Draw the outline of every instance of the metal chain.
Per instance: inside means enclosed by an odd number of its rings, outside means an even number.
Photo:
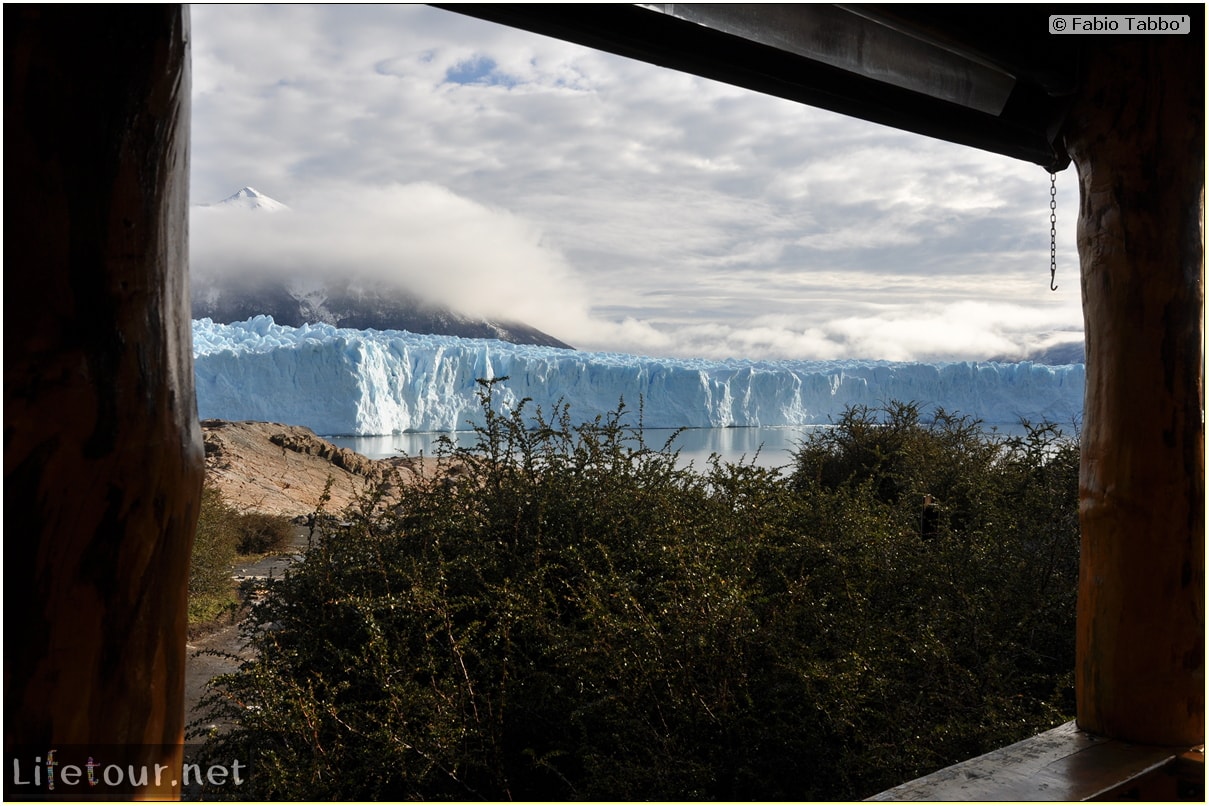
[[[1056,280],[1056,174],[1051,172],[1050,207],[1050,260],[1051,280],[1050,287],[1051,291],[1057,291]]]

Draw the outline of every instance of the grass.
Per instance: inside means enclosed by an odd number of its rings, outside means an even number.
[[[229,505],[217,487],[208,483],[203,489],[202,503],[191,562],[189,585],[188,623],[190,633],[204,632],[233,621],[246,604],[239,585],[232,576],[232,569],[238,564],[250,564],[277,553],[288,545],[295,526],[288,517],[252,511],[241,511]]]

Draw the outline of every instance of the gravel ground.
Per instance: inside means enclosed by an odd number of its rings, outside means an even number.
[[[187,725],[201,717],[196,705],[206,692],[207,684],[216,676],[235,671],[243,660],[253,657],[253,650],[246,646],[240,635],[240,625],[236,623],[226,625],[197,637],[186,644],[185,712]],[[232,579],[237,582],[250,579],[280,578],[291,563],[295,561],[306,547],[308,531],[305,527],[299,527],[288,550],[278,554],[265,557],[253,563],[233,566]],[[187,739],[191,742],[200,740]]]

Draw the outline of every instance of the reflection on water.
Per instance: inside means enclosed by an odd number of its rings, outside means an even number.
[[[768,468],[789,466],[792,462],[792,454],[809,434],[829,425],[684,429],[677,435],[675,429],[642,429],[643,438],[648,447],[661,450],[672,437],[671,449],[679,451],[680,465],[706,470],[710,456],[715,453],[725,462],[742,462]],[[334,444],[354,450],[371,458],[401,455],[416,456],[432,456],[436,454],[437,442],[441,436],[447,436],[462,447],[472,447],[478,436],[472,431],[442,433],[410,433],[386,436],[324,437]],[[1000,435],[1022,435],[1026,432],[1021,424],[993,426]],[[1069,427],[1062,430],[1069,436],[1078,432]]]
[[[725,462],[753,464],[770,468],[790,465],[793,453],[809,432],[830,426],[785,426],[780,427],[723,428],[717,429],[686,429],[677,435],[674,429],[644,429],[643,437],[649,447],[662,448],[667,441],[676,435],[671,445],[671,450],[678,450],[682,465],[690,464],[697,469],[705,469],[711,455],[716,454]]]
[[[671,438],[671,450],[678,450],[681,465],[704,470],[711,454],[718,454],[723,461],[753,463],[766,468],[790,465],[792,453],[809,432],[829,426],[783,426],[775,427],[685,429],[677,435],[675,429],[642,429],[643,439],[649,448],[662,449]],[[439,437],[447,436],[463,447],[471,447],[475,442],[477,434],[463,431],[445,433],[411,433],[383,436],[339,437],[329,436],[324,438],[339,446],[349,448],[371,458],[379,458],[398,455],[419,456],[435,456]]]

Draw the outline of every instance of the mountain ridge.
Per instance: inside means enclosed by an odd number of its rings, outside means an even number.
[[[358,277],[332,279],[298,276],[283,272],[279,267],[266,267],[263,272],[221,272],[216,267],[200,266],[192,273],[191,317],[226,324],[244,321],[258,315],[269,315],[279,324],[296,327],[306,324],[326,324],[358,330],[404,330],[412,333],[501,340],[507,342],[568,349],[575,349],[553,336],[522,322],[503,318],[474,316],[426,299],[387,280]],[[200,206],[204,209],[257,215],[289,213],[292,208],[247,185],[220,202]]]
[[[1081,364],[1086,364],[1085,347],[1083,340],[1055,344],[1046,348],[1042,348],[1031,351],[1021,356],[999,356],[987,359],[991,362],[1004,363],[1028,362],[1050,366],[1059,366]]]
[[[569,349],[574,349],[560,340],[524,323],[463,315],[447,307],[427,302],[413,293],[386,288],[371,288],[352,282],[315,283],[291,288],[291,281],[272,278],[232,278],[220,280],[198,280],[193,289],[192,318],[196,320],[208,318],[217,323],[228,324],[247,320],[261,314],[271,316],[277,324],[293,327],[319,323],[359,330],[404,330],[412,333],[493,339],[514,343]]]

